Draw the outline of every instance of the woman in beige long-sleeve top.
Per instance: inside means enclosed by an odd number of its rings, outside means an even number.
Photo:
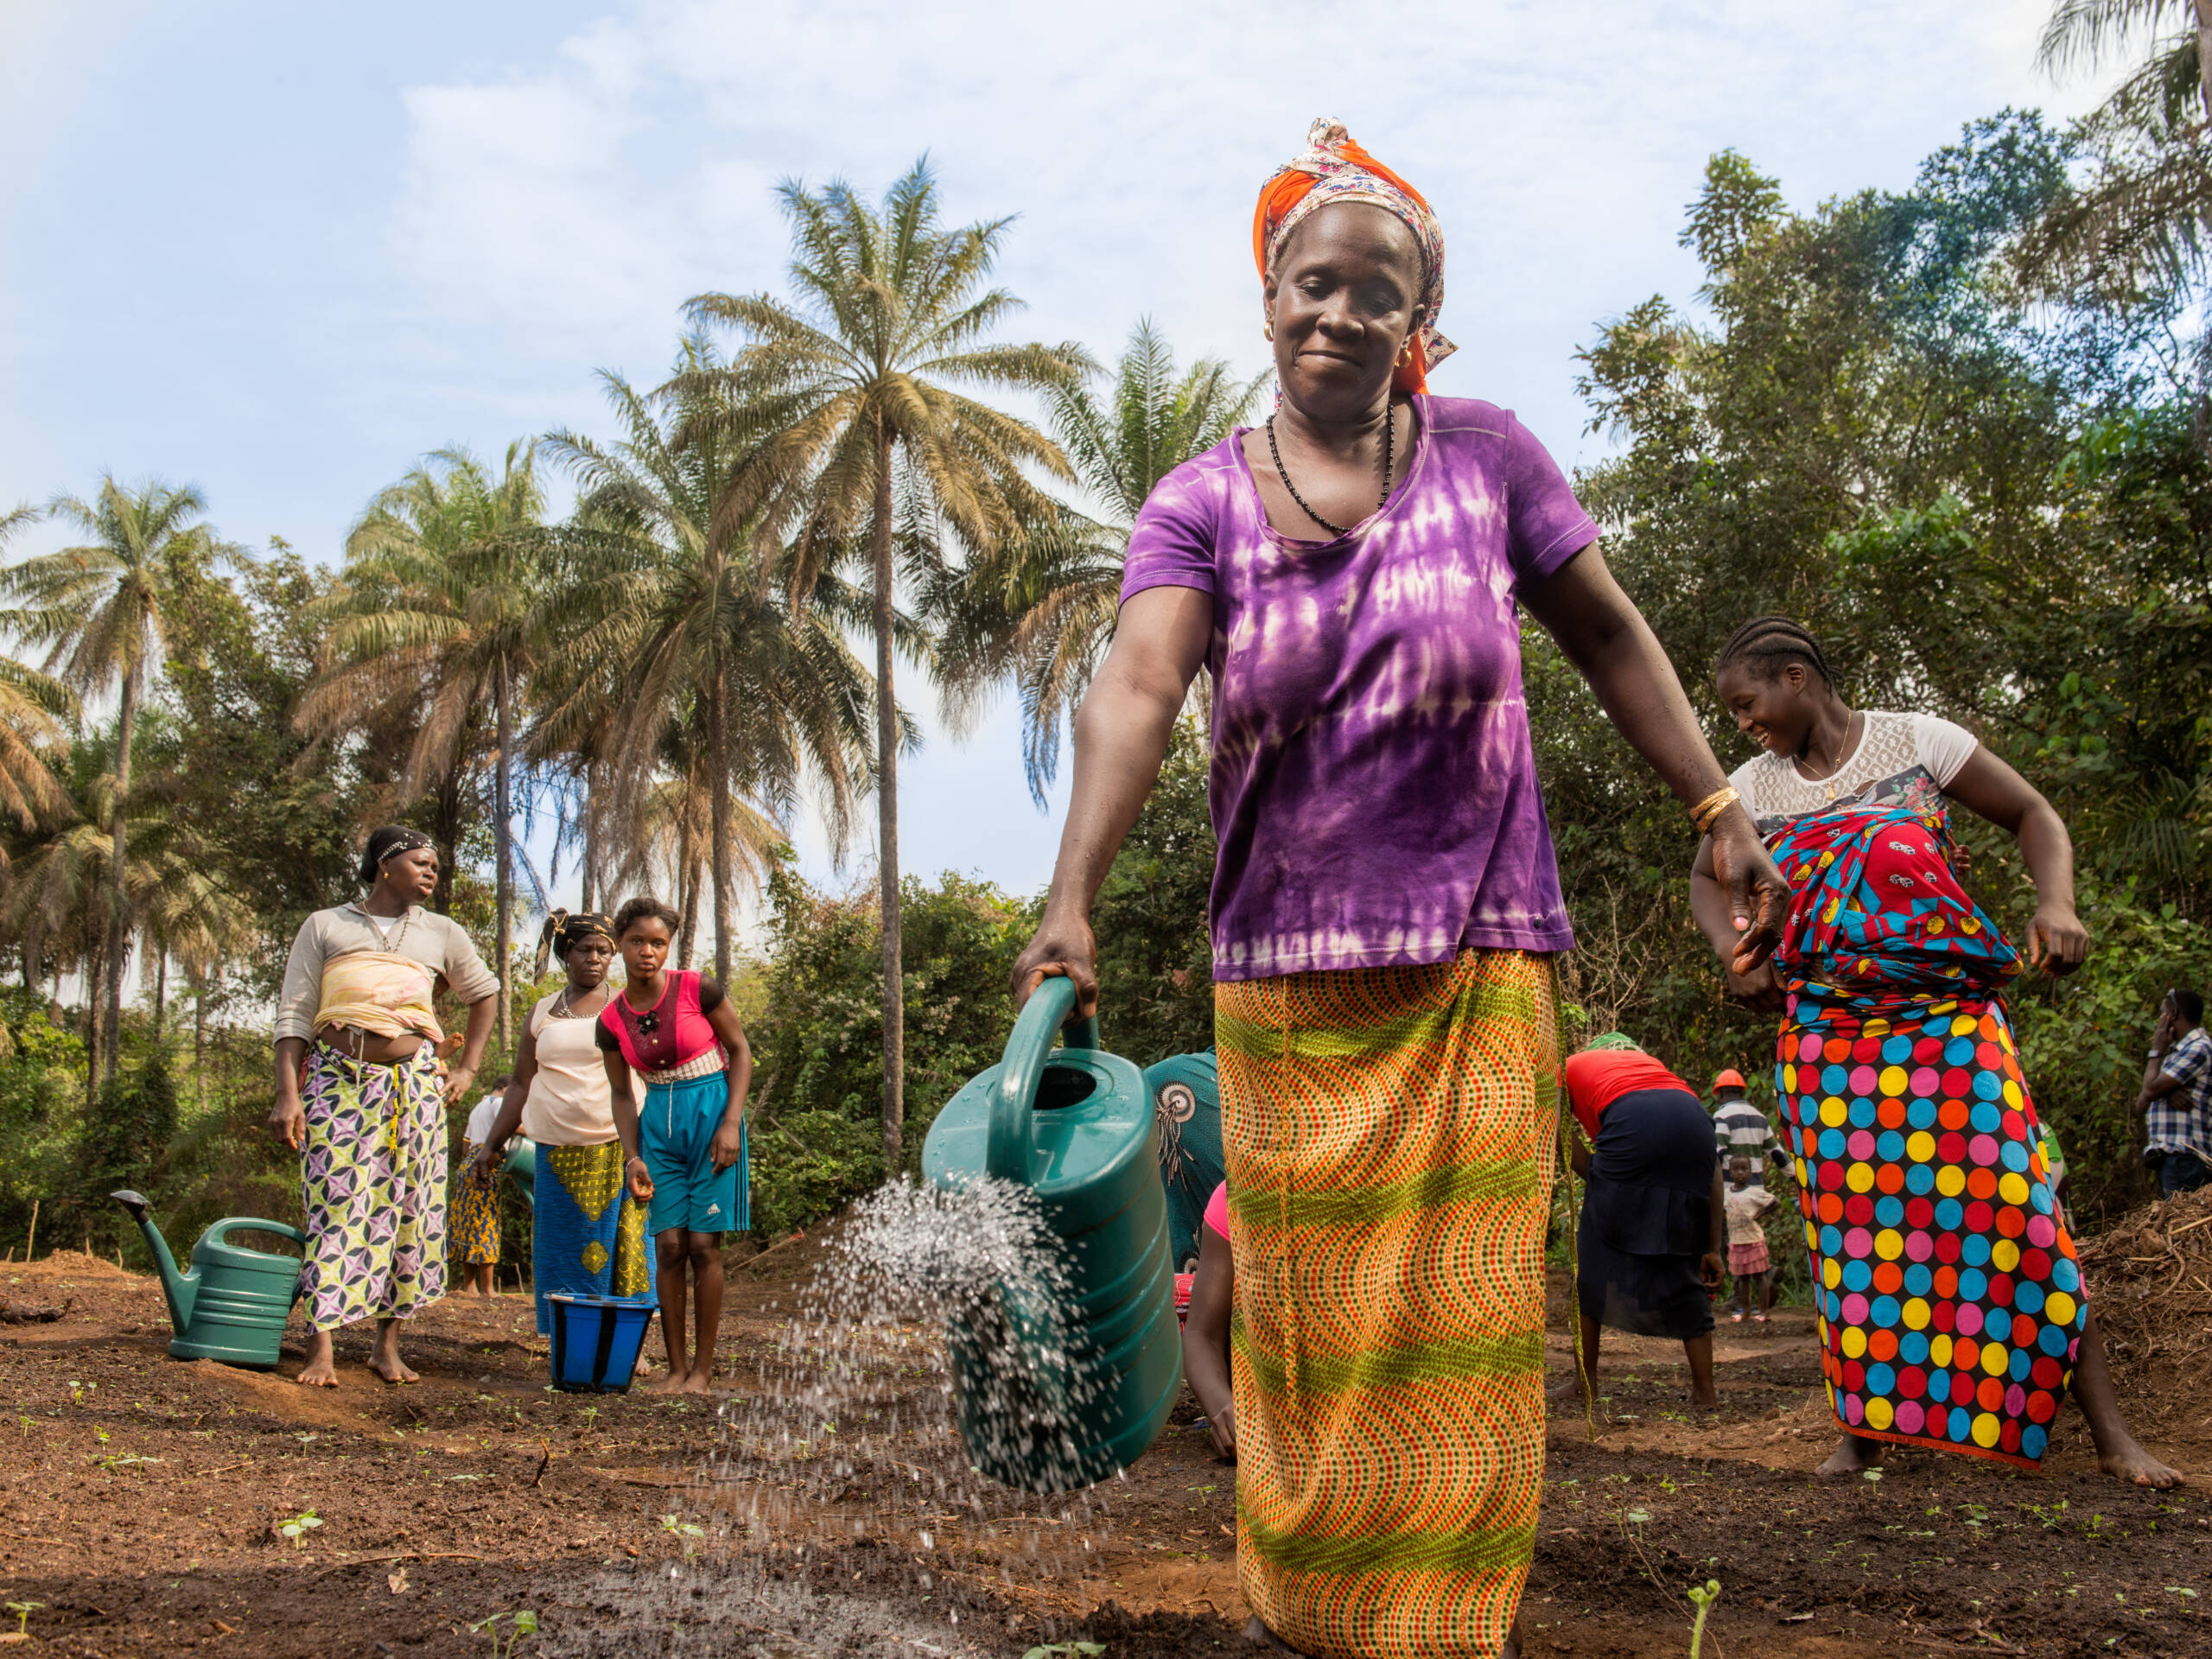
[[[379,1327],[369,1365],[391,1383],[417,1380],[399,1353],[397,1323],[444,1295],[447,1165],[444,1110],[470,1088],[491,1030],[498,982],[459,925],[420,907],[435,887],[439,858],[428,836],[400,826],[383,826],[371,834],[359,874],[368,890],[361,901],[312,914],[295,938],[279,1001],[276,1033],[276,1102],[269,1122],[287,1146],[302,1151],[302,1176],[308,1241],[301,1275],[312,1344],[302,1384],[334,1386],[333,1333],[338,1326],[374,1316]],[[441,1056],[454,1045],[440,1029],[431,999],[439,976],[470,1006],[459,1065],[448,1070]]]

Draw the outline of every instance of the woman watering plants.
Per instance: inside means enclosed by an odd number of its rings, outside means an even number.
[[[648,1224],[657,1240],[659,1296],[671,1370],[664,1389],[703,1394],[710,1387],[723,1287],[721,1236],[749,1228],[749,1175],[744,1112],[752,1060],[741,1024],[719,985],[693,970],[665,971],[677,918],[673,909],[649,898],[627,901],[616,914],[613,930],[626,965],[626,983],[600,1011],[596,1028],[630,1193],[651,1205]],[[686,1348],[686,1271],[689,1268],[695,1342]],[[634,1103],[632,1077],[645,1083],[644,1104]]]
[[[370,1367],[393,1384],[418,1380],[398,1351],[398,1323],[444,1294],[448,1178],[444,1109],[467,1093],[492,1028],[498,982],[458,924],[420,907],[435,889],[439,858],[428,836],[391,824],[370,835],[359,874],[367,891],[361,901],[311,914],[295,938],[279,997],[276,1026],[275,1103],[269,1122],[286,1146],[302,1152],[302,1175],[308,1240],[300,1280],[311,1343],[301,1383],[335,1387],[333,1331],[367,1317],[378,1321]],[[459,1065],[448,1071],[439,1054],[448,1044],[432,1007],[435,981],[441,975],[469,1007]]]
[[[647,1248],[645,1205],[626,1191],[624,1148],[616,1127],[608,1071],[596,1038],[598,1017],[611,998],[607,979],[617,952],[612,922],[601,914],[556,911],[548,917],[539,943],[537,971],[542,976],[549,958],[560,961],[567,975],[563,987],[537,1002],[524,1025],[513,1079],[477,1164],[487,1180],[504,1162],[499,1149],[518,1129],[537,1146],[532,1257],[538,1333],[551,1334],[550,1294],[650,1300],[654,1290],[652,1251]]]
[[[1238,1341],[1233,1365],[1241,1582],[1257,1640],[1318,1656],[1506,1653],[1533,1547],[1544,1450],[1542,1244],[1557,1135],[1553,955],[1572,944],[1532,756],[1517,641],[1522,606],[1548,627],[1618,727],[1714,839],[1745,971],[1765,959],[1787,893],[1726,784],[1661,648],[1594,549],[1599,531],[1536,439],[1496,404],[1430,396],[1425,375],[1442,356],[1443,238],[1423,197],[1327,121],[1314,124],[1306,150],[1262,189],[1253,243],[1282,402],[1271,419],[1179,467],[1152,494],[1130,537],[1117,634],[1077,719],[1073,793],[1045,917],[1014,970],[1017,999],[1050,974],[1070,976],[1086,1012],[1097,1002],[1090,903],[1154,782],[1187,688],[1202,664],[1212,675],[1211,812],[1219,843],[1211,923]]]
[[[1764,751],[1731,777],[1793,889],[1787,929],[1771,964],[1732,969],[1730,988],[1742,1001],[1783,1013],[1777,1055],[1777,1090],[1796,1167],[1831,1403],[1844,1437],[1820,1471],[1850,1474],[1879,1462],[1885,1442],[1927,1446],[2035,1469],[2047,1447],[2050,1424],[2069,1389],[2082,1408],[2105,1471],[2140,1484],[2170,1488],[2182,1478],[2136,1443],[2121,1416],[2071,1237],[2052,1194],[2037,1120],[2001,993],[2024,965],[2018,952],[1961,887],[1947,823],[1953,801],[2016,835],[2038,897],[2026,931],[2027,964],[2069,974],[2085,959],[2089,940],[2074,909],[2071,843],[2063,821],[2041,794],[1961,727],[1931,716],[1852,709],[1840,696],[1819,641],[1789,619],[1761,616],[1742,626],[1721,649],[1715,674],[1720,700]],[[1694,913],[1724,958],[1734,939],[1731,904],[1709,844],[1700,851],[1691,880]]]

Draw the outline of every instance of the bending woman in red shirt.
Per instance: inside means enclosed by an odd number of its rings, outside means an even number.
[[[1713,1371],[1711,1294],[1720,1285],[1723,1192],[1710,1120],[1688,1085],[1620,1033],[1599,1037],[1561,1067],[1566,1096],[1587,1141],[1578,1139],[1570,1154],[1573,1167],[1586,1183],[1578,1231],[1578,1288],[1582,1385],[1594,1401],[1601,1327],[1682,1340],[1692,1375],[1694,1406],[1703,1410],[1719,1407]]]

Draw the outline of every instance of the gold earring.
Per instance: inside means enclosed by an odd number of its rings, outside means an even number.
[[[1263,338],[1271,342],[1274,337],[1272,321],[1270,318],[1263,322]]]

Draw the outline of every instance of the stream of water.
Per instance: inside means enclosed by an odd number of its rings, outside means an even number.
[[[1046,1643],[1069,1639],[1094,1604],[1090,1573],[1110,1527],[1113,1484],[1045,1495],[998,1485],[975,1467],[987,1449],[1050,1471],[1071,1468],[1084,1399],[1070,1396],[1058,1309],[1067,1286],[1058,1249],[1027,1188],[982,1180],[955,1192],[900,1182],[857,1205],[788,1311],[772,1352],[722,1408],[714,1447],[679,1513],[664,1519],[681,1556],[603,1587],[627,1635],[548,1648],[567,1655],[666,1654],[800,1659],[1002,1654],[1017,1628]]]

